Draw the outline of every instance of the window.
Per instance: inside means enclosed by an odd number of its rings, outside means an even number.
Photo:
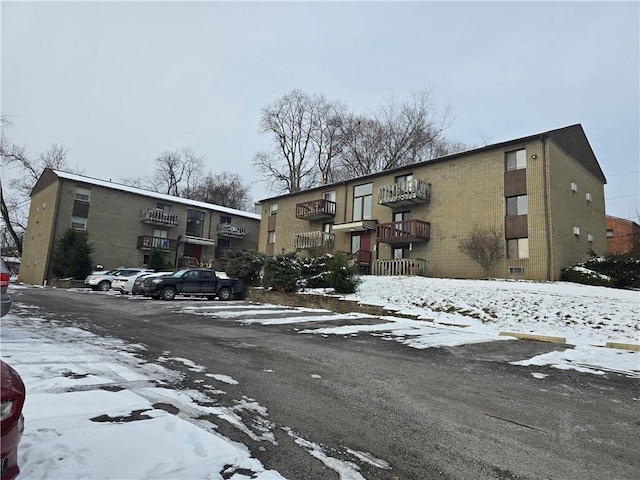
[[[77,217],[75,216],[71,218],[71,228],[77,230],[86,230],[86,221],[87,219],[83,217]]]
[[[528,238],[519,238],[517,239],[511,239],[507,240],[507,258],[529,258],[529,249]]]
[[[80,187],[76,187],[75,200],[77,200],[85,202],[89,202],[90,198],[90,189]]]
[[[336,192],[334,191],[330,191],[332,192],[325,192],[323,195],[323,199],[327,201],[336,202]]]
[[[186,234],[189,235],[201,237],[203,236],[203,232],[205,213],[200,211],[192,210],[188,210],[187,217]]]
[[[614,230],[612,229],[607,229],[606,232],[606,237],[609,238],[613,238],[614,236]]]
[[[506,197],[506,212],[507,216],[524,215],[528,214],[528,200],[527,195],[519,195],[521,196]]]
[[[268,231],[267,243],[274,244],[276,239],[276,232],[274,231]]]
[[[413,180],[413,174],[409,173],[411,174],[407,174],[398,176],[395,177],[395,183],[402,183]]]
[[[371,219],[372,211],[372,195],[373,187],[372,183],[356,186],[354,189],[353,212],[353,221],[365,220],[366,219]]]
[[[171,212],[171,205],[159,202],[157,202],[156,208],[163,211],[167,213]]]
[[[509,267],[509,274],[523,275],[525,272],[525,271],[524,267],[520,266],[517,266],[513,267]]]
[[[393,221],[396,222],[394,234],[398,236],[411,234],[411,225],[405,221],[410,220],[410,211],[404,211],[402,212],[395,212],[393,215]],[[408,258],[406,257],[393,257],[396,258]],[[397,223],[398,222],[405,222],[403,223]]]
[[[525,148],[520,150],[512,151],[506,153],[506,170],[509,171],[522,169],[526,169],[526,152]]]
[[[227,216],[220,216],[220,223],[223,224],[231,224],[231,217]]]
[[[411,258],[410,257],[410,251],[408,246],[405,246],[401,247],[397,247],[393,248],[393,259]]]
[[[331,233],[333,230],[333,223],[324,223],[322,227],[322,231],[326,233]]]
[[[278,209],[278,204],[276,203],[274,203],[269,205],[269,209],[270,215],[271,216],[277,215]]]

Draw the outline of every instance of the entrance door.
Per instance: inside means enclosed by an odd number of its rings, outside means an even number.
[[[368,273],[371,262],[371,232],[361,232],[363,233],[352,234],[351,243],[351,250],[352,254],[356,254],[355,259],[360,269],[361,273]]]
[[[201,261],[202,247],[201,245],[191,244],[192,243],[187,243],[184,247],[184,256],[192,257],[197,259],[198,263],[199,265]]]

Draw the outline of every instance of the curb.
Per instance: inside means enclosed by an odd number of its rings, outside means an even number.
[[[631,344],[612,342],[607,342],[605,346],[606,347],[610,348],[627,350],[634,351],[640,351],[640,344]]]
[[[500,332],[498,336],[511,336],[519,339],[528,340],[533,340],[545,342],[555,343],[562,344],[566,344],[566,339],[562,337],[558,337],[548,336],[533,334],[520,333],[512,332]]]

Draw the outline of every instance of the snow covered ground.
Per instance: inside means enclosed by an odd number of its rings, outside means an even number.
[[[78,328],[68,327],[32,307],[16,302],[12,313],[2,319],[1,342],[2,358],[16,368],[27,385],[26,429],[20,448],[21,478],[38,479],[102,478],[107,479],[143,478],[156,479],[282,479],[278,472],[266,470],[247,448],[218,434],[214,422],[196,419],[206,414],[227,421],[257,440],[273,441],[268,413],[258,400],[244,397],[232,408],[216,406],[215,396],[225,395],[224,385],[238,383],[224,372],[205,372],[211,383],[201,386],[209,393],[203,397],[202,391],[174,390],[169,386],[179,373],[170,367],[175,361],[201,372],[202,367],[185,358],[172,358],[169,352],[154,363],[144,361],[137,355],[145,346],[128,344],[116,339],[100,337]],[[232,304],[197,302],[180,308],[191,313],[269,325],[305,323],[300,335],[374,335],[385,340],[400,342],[411,349],[510,339],[499,334],[502,330],[564,337],[573,348],[528,359],[517,364],[571,368],[599,375],[614,372],[640,379],[640,352],[604,347],[609,342],[640,344],[640,292],[562,283],[452,280],[410,277],[365,277],[357,293],[347,298],[419,316],[417,320],[388,316],[376,323],[358,321],[369,316],[361,314],[333,315],[329,312],[308,316],[309,310],[284,308],[272,305],[252,306],[252,319]],[[302,447],[345,479],[361,479],[356,463],[339,461],[309,439],[299,438],[293,430],[285,430]],[[310,319],[325,322],[334,318],[349,325],[332,328],[312,328]],[[386,465],[364,452],[353,452],[354,457],[386,469]],[[259,421],[247,426],[238,413],[251,410]],[[543,383],[545,375],[533,370],[531,374]],[[20,288],[38,288],[11,284],[10,292]],[[283,316],[273,318],[278,310]]]

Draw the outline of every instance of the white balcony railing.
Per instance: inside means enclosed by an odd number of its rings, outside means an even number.
[[[378,204],[383,205],[389,205],[413,203],[425,203],[430,201],[430,196],[431,184],[424,180],[415,179],[382,186],[378,187]]]
[[[400,258],[402,259],[374,260],[372,267],[372,274],[380,276],[399,276],[403,275],[410,276],[426,276],[427,263],[425,259],[409,258]]]
[[[333,247],[335,238],[335,234],[321,231],[315,231],[313,232],[309,232],[299,233],[294,235],[294,246],[295,250],[304,250],[313,248],[328,247]]]
[[[229,223],[222,223],[217,225],[217,234],[220,236],[230,237],[243,238],[248,235],[248,228],[241,225],[237,225]]]
[[[167,212],[161,209],[151,208],[147,208],[142,210],[141,215],[141,222],[155,224],[159,225],[178,226],[179,222],[179,216],[177,213]]]

